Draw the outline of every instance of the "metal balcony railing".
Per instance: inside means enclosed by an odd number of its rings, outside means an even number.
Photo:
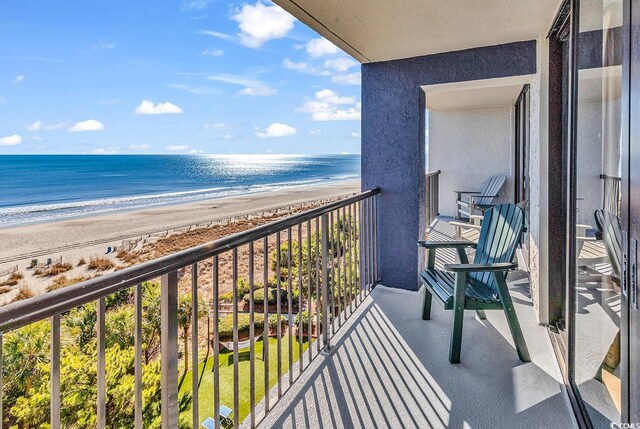
[[[95,348],[97,368],[85,368],[96,375],[96,426],[101,429],[112,425],[106,405],[108,401],[105,345],[105,321],[109,312],[107,304],[112,297],[127,291],[132,296],[134,364],[131,370],[135,377],[131,425],[141,429],[143,424],[143,375],[143,317],[144,283],[159,279],[160,354],[161,424],[163,428],[176,428],[186,412],[179,403],[179,329],[178,313],[179,293],[190,279],[191,307],[190,329],[192,381],[191,386],[191,427],[198,427],[207,416],[198,415],[202,391],[199,385],[200,345],[204,330],[199,325],[204,280],[211,293],[210,312],[212,327],[205,337],[213,349],[213,399],[209,405],[217,429],[221,425],[216,411],[220,409],[222,388],[232,392],[233,427],[238,427],[245,417],[253,428],[321,351],[330,349],[331,338],[377,282],[376,220],[377,194],[376,189],[211,242],[0,308],[0,351],[3,339],[29,325],[48,320],[50,354],[47,360],[50,378],[49,424],[54,429],[61,427],[61,412],[64,408],[61,398],[61,374],[72,370],[61,366],[61,352],[65,346],[60,334],[66,329],[65,318],[75,309],[95,303]],[[229,344],[233,350],[233,375],[231,385],[220,383],[220,312],[221,260],[231,261],[233,329]],[[249,317],[249,412],[242,416],[241,401],[246,402],[246,395],[240,396],[239,357],[240,337],[239,316],[243,311]],[[248,305],[240,309],[239,268],[248,275]],[[273,381],[269,360],[269,345],[276,337],[277,381]],[[199,279],[199,264],[211,263],[211,279]],[[275,273],[276,309],[270,304],[271,294],[268,285]],[[255,286],[261,280],[264,286],[262,303],[254,300]],[[262,324],[263,355],[258,360],[255,350]],[[270,336],[269,317],[276,316],[276,327]],[[260,381],[255,370],[263,364],[264,378]],[[0,392],[2,388],[3,360],[0,352]],[[264,393],[260,398],[256,393],[258,383],[263,383]],[[0,416],[4,396],[0,395]],[[257,310],[262,305],[262,314]]]

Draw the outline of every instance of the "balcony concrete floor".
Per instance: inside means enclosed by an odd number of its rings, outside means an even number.
[[[330,354],[318,356],[275,406],[259,427],[270,428],[560,428],[576,426],[546,329],[536,324],[526,273],[516,272],[509,276],[509,286],[532,359],[532,363],[523,363],[518,359],[503,311],[487,311],[487,320],[480,321],[471,310],[465,313],[461,363],[454,366],[447,361],[453,314],[444,310],[434,301],[431,321],[421,321],[422,292],[413,292],[377,286],[331,341],[335,346]]]

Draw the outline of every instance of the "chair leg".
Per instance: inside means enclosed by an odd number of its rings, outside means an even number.
[[[430,292],[427,287],[425,287],[424,296],[423,308],[422,313],[422,319],[425,320],[430,320],[432,297],[432,296]]]
[[[451,338],[449,358],[450,363],[455,364],[460,363],[461,346],[463,327],[465,296],[464,292],[466,281],[466,273],[456,273],[456,280],[454,297],[453,320],[453,329]]]
[[[529,362],[531,361],[528,349],[512,302],[504,276],[500,273],[494,273],[496,279],[498,284],[500,294],[500,298],[508,323],[514,342],[519,357],[522,362]]]
[[[484,310],[476,310],[476,313],[479,319],[482,320],[486,320],[486,314]]]

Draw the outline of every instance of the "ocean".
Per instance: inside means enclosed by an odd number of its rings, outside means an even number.
[[[0,227],[37,223],[110,212],[189,202],[234,195],[274,190],[295,186],[358,178],[360,174],[360,156],[355,155],[290,156],[282,155],[23,155],[11,156],[0,156]]]

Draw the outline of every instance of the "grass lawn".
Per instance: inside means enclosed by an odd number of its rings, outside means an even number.
[[[201,379],[199,387],[199,418],[201,422],[208,417],[215,417],[214,407],[213,356],[202,362],[198,365],[198,375]],[[240,423],[250,412],[250,373],[249,348],[239,350],[239,411]],[[233,352],[226,350],[220,353],[220,403],[233,409]],[[263,352],[263,341],[258,341],[255,345],[255,383],[256,405],[264,398],[264,362],[262,358]],[[269,338],[269,382],[270,388],[277,384],[277,339]],[[289,360],[288,336],[283,336],[281,340],[282,374],[288,372]],[[183,381],[179,392],[191,392],[191,387],[193,372],[189,370]],[[296,338],[293,343],[293,362],[297,362],[299,355],[299,349]],[[305,337],[302,350],[307,350],[308,344]],[[191,410],[187,411],[190,418]]]

